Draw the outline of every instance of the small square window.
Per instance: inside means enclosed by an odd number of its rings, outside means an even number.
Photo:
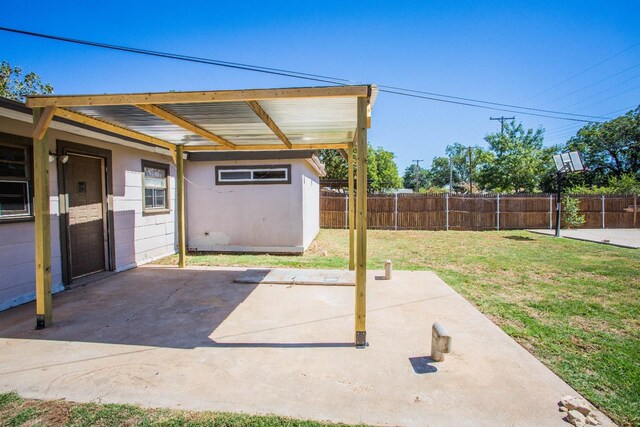
[[[29,167],[30,157],[27,144],[22,145],[22,141],[15,136],[0,133],[0,219],[18,219],[22,217],[28,217],[32,216],[31,209],[31,199],[30,188],[31,180]]]
[[[143,205],[145,211],[162,210],[168,209],[168,199],[167,195],[168,189],[168,184],[169,166],[164,164],[154,163],[156,162],[143,161],[143,182],[144,196]]]
[[[29,181],[8,181],[2,180],[0,183],[0,218],[14,217],[19,216],[28,216],[31,214],[30,209]]]

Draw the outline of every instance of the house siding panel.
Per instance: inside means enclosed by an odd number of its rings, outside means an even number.
[[[142,159],[171,164],[170,158],[160,154],[136,149],[51,129],[48,134],[50,147],[50,151],[55,152],[57,139],[105,149],[112,151],[112,158],[115,264],[117,270],[129,268],[167,254],[175,253],[175,223],[173,210],[163,214],[144,215],[142,207],[142,182],[141,163]],[[0,311],[35,299],[35,274],[34,221],[15,223],[0,223]],[[55,292],[63,289],[62,282],[62,263],[60,239],[57,164],[53,162],[49,168],[50,190],[51,234],[52,288]],[[0,132],[30,137],[32,130],[31,122],[0,117]],[[169,202],[171,209],[175,204],[175,168],[171,165],[169,181]]]

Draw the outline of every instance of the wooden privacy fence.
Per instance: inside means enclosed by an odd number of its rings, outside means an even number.
[[[552,194],[479,194],[475,195],[438,193],[439,194],[368,194],[368,229],[416,230],[484,230],[553,228],[555,224],[555,212],[556,196]],[[585,216],[585,224],[580,228],[637,228],[638,201],[637,195],[570,195],[580,200],[580,213]],[[322,192],[320,198],[320,227],[325,228],[348,228],[348,194]]]

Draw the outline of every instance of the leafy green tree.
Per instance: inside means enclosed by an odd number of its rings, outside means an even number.
[[[373,191],[384,191],[399,188],[402,183],[399,175],[394,153],[386,150],[381,147],[379,147],[374,150],[370,149],[369,153],[375,160],[376,175],[371,186]],[[375,167],[370,163],[368,166],[369,169]]]
[[[330,149],[327,149],[318,151],[318,159],[324,164],[326,173],[326,179],[348,179],[348,167],[347,162],[339,152],[338,150]]]
[[[430,173],[432,180],[432,185],[443,188],[449,186],[450,173],[449,171],[451,158],[452,172],[452,187],[451,191],[460,192],[465,192],[469,191],[469,147],[463,145],[459,143],[455,143],[447,146],[446,151],[447,157],[435,157],[432,162]],[[474,187],[478,187],[477,179],[481,172],[492,159],[492,154],[481,147],[474,145],[471,149],[471,170]]]
[[[596,185],[608,185],[609,180],[613,177],[620,179],[626,174],[631,174],[640,180],[640,106],[633,110],[608,122],[589,124],[580,129],[574,137],[570,139],[563,149],[567,151],[579,151],[589,169],[586,173],[582,174],[581,183],[587,186]]]
[[[53,93],[53,87],[47,83],[42,83],[41,79],[36,73],[32,72],[23,75],[23,70],[19,67],[13,67],[5,60],[0,63],[0,96],[22,102],[25,102],[27,95],[40,94],[49,94]]]
[[[406,168],[402,179],[404,188],[411,189],[415,191],[416,187],[416,181],[418,175],[419,177],[419,189],[426,189],[432,187],[432,181],[431,176],[429,170],[423,168],[419,168],[415,163]]]
[[[367,155],[367,173],[369,184],[369,188],[373,191],[383,191],[398,188],[401,184],[395,159],[395,154],[380,147],[374,149],[371,145],[369,145]],[[320,150],[318,157],[325,166],[327,179],[339,179],[344,180],[348,179],[348,167],[347,162],[344,158],[337,150],[330,149],[328,150]],[[354,173],[357,173],[357,162],[354,168]]]
[[[489,149],[493,156],[493,161],[487,163],[479,173],[477,178],[482,188],[493,191],[504,192],[533,192],[540,189],[544,178],[548,176],[553,166],[552,156],[556,151],[556,147],[544,148],[543,143],[543,137],[544,129],[540,128],[536,130],[530,129],[525,130],[522,124],[517,124],[513,121],[505,125],[503,134],[499,132],[487,135],[485,139],[489,145]]]

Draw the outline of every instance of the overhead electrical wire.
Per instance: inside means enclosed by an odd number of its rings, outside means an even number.
[[[635,68],[640,67],[640,63],[635,65],[627,68],[623,70],[603,78],[597,81],[573,91],[552,100],[548,103],[554,102],[572,95],[594,86],[602,82],[622,74],[626,72]]]
[[[640,75],[636,75],[632,77],[616,84],[589,96],[581,99],[566,107],[567,108],[569,108],[580,104],[584,102],[594,98],[600,95],[608,92],[615,88],[631,81],[637,79]]]
[[[158,57],[192,62],[263,73],[338,85],[357,84],[356,82],[341,78],[268,67],[224,61],[213,59],[122,46],[77,39],[4,27],[0,27],[2,31],[65,42]],[[526,107],[436,93],[398,87],[394,86],[378,85],[379,91],[392,94],[434,101],[479,108],[564,120],[580,122],[593,122],[607,118],[603,117]]]
[[[527,99],[528,101],[537,97],[538,96],[548,92],[579,76],[584,74],[618,56],[638,46],[640,46],[640,42],[626,48],[600,61],[593,65],[588,67],[564,80],[538,93]]]

